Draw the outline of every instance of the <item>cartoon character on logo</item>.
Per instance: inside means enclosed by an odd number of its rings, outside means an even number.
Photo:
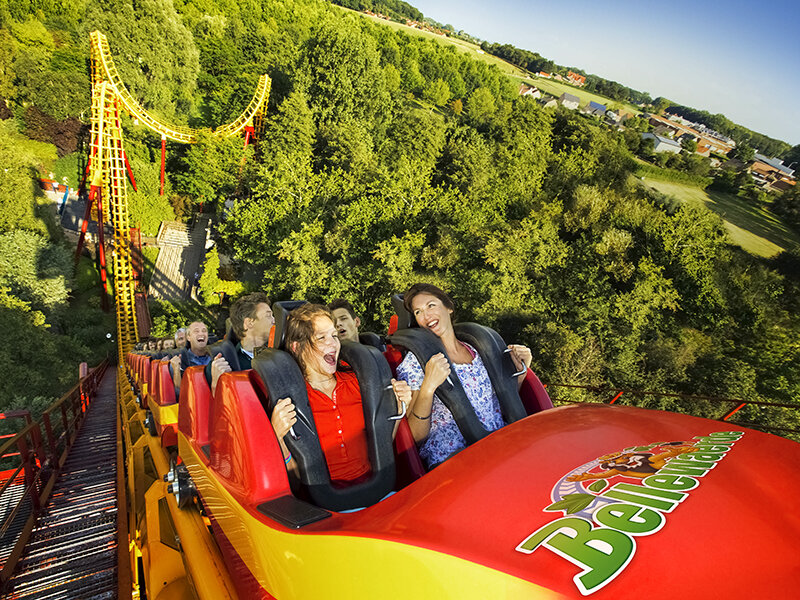
[[[636,448],[631,451],[615,452],[598,457],[599,467],[605,470],[599,473],[587,472],[568,476],[566,480],[572,482],[605,479],[617,476],[644,478],[652,475],[665,466],[668,460],[679,455],[697,451],[697,449],[686,442],[675,442],[652,444],[647,449],[659,446],[673,446],[657,455],[650,452],[641,452],[642,448]]]

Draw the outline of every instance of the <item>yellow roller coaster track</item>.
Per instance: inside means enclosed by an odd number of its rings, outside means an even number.
[[[110,52],[106,36],[98,31],[92,31],[91,36],[92,59],[97,63],[97,73],[93,72],[93,86],[97,77],[109,82],[113,92],[119,99],[129,114],[154,131],[173,141],[185,143],[196,143],[199,134],[204,130],[165,124],[153,116],[136,101],[127,89],[117,70]],[[211,132],[214,136],[227,137],[239,135],[248,126],[258,125],[265,109],[270,90],[271,79],[264,73],[259,79],[256,91],[247,107],[234,121],[219,127]]]
[[[98,222],[110,222],[113,229],[114,243],[113,254],[114,292],[116,296],[117,338],[118,353],[121,358],[131,351],[137,339],[134,281],[130,247],[123,135],[120,119],[120,110],[125,110],[142,124],[161,135],[162,141],[166,139],[184,143],[195,143],[202,132],[206,131],[217,137],[231,137],[246,132],[259,140],[271,82],[266,74],[260,76],[256,92],[246,108],[237,119],[212,131],[165,124],[142,107],[127,90],[114,64],[105,35],[95,30],[91,35],[92,110],[91,125],[90,178],[92,189],[88,203],[97,202]],[[105,268],[105,256],[103,246],[103,227],[99,227],[101,275]]]

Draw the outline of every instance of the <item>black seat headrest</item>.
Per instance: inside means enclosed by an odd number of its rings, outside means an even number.
[[[272,305],[272,309],[274,317],[274,335],[270,347],[274,348],[283,349],[283,344],[285,335],[287,319],[290,312],[306,303],[304,300],[293,300],[289,301],[280,301],[276,302]]]
[[[230,327],[227,331],[224,339],[231,342],[234,346],[241,341],[235,331],[233,327]]]
[[[404,298],[404,294],[394,294],[391,299],[392,304],[398,319],[397,329],[399,330],[419,327],[416,320],[411,313],[406,310],[403,302]]]
[[[382,336],[376,333],[370,332],[362,332],[359,336],[359,342],[362,344],[372,346],[383,352],[386,350],[385,342]]]
[[[456,323],[454,329],[457,339],[469,343],[477,350],[487,371],[494,390],[498,398],[504,422],[508,424],[521,419],[528,415],[520,396],[517,379],[514,375],[516,368],[510,355],[506,352],[507,346],[505,342],[499,334],[491,328],[474,323]]]
[[[401,329],[389,337],[390,343],[394,346],[405,348],[414,354],[420,365],[425,366],[432,356],[441,353],[448,358],[451,368],[451,375],[437,389],[435,393],[441,400],[452,414],[457,425],[467,444],[472,444],[490,433],[485,428],[478,417],[467,396],[440,339],[428,330],[416,327],[411,329]]]
[[[230,366],[232,371],[240,371],[241,367],[238,358],[238,354],[236,350],[236,344],[227,339],[220,344],[215,345],[215,349],[211,357],[216,356],[217,353],[221,353]]]

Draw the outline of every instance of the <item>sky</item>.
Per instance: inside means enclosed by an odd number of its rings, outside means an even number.
[[[762,0],[754,3],[737,0],[675,0],[657,3],[650,0],[491,0],[410,0],[411,4],[438,22],[451,25],[488,42],[506,43],[536,52],[558,64],[575,67],[658,97],[662,96],[686,106],[722,114],[738,124],[795,146],[800,143],[800,3],[796,0]]]

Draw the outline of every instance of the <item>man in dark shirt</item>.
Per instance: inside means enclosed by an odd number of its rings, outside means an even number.
[[[240,370],[246,370],[251,368],[251,362],[256,349],[265,346],[268,341],[271,328],[274,324],[274,318],[267,296],[259,291],[241,297],[232,305],[230,313],[231,325],[239,341],[236,345],[236,349]],[[213,395],[218,380],[221,374],[232,370],[231,366],[220,353],[211,362],[211,387]]]
[[[186,330],[186,338],[189,344],[187,351],[187,355],[189,360],[189,366],[206,365],[211,362],[211,357],[209,353],[207,345],[208,341],[208,328],[203,322],[195,321],[190,324]],[[173,380],[176,388],[179,388],[183,372],[181,365],[181,355],[176,355],[170,361],[173,373]]]

